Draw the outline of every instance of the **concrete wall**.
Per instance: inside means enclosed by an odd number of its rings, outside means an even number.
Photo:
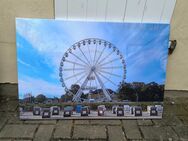
[[[53,0],[0,0],[0,83],[8,82],[17,83],[17,74],[16,57],[15,36],[15,17],[37,18],[54,18],[54,4]]]
[[[54,0],[0,0],[0,83],[10,82],[13,83],[17,83],[17,75],[16,58],[15,35],[15,17],[41,18],[54,18]],[[173,54],[169,56],[168,64],[167,69],[167,74],[166,89],[171,90],[188,90],[188,78],[187,74],[188,70],[188,47],[186,46],[188,43],[188,7],[187,9],[188,1],[186,0],[177,0],[177,1],[172,21],[171,28],[171,39],[176,39],[178,43],[177,47]]]
[[[171,25],[171,39],[176,39],[178,43],[176,48],[172,55],[169,56],[167,68],[167,74],[166,89],[175,90],[188,90],[188,7],[187,9],[188,1],[186,0],[177,0],[174,13],[172,18]]]

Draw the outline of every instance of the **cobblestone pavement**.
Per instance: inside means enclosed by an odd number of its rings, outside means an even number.
[[[165,96],[164,115],[162,120],[30,120],[20,121],[18,118],[18,102],[15,96],[3,96],[0,92],[0,100],[1,98],[0,107],[0,141],[23,140],[46,141],[50,140],[55,141],[57,140],[68,141],[74,140],[79,141],[115,141],[138,141],[142,140],[151,141],[167,141],[188,141],[188,92],[167,91],[169,92],[165,92]]]

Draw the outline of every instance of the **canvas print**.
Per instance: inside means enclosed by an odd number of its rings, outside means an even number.
[[[162,118],[163,108],[164,87],[166,76],[166,67],[168,54],[169,28],[168,24],[129,23],[101,22],[68,21],[41,19],[28,19],[16,18],[16,34],[17,56],[18,72],[20,119],[99,119],[137,119],[142,118],[149,119]]]

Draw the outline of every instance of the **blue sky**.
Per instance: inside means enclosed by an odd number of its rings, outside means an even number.
[[[74,43],[86,38],[100,38],[108,41],[114,44],[122,53],[126,61],[126,82],[133,82],[135,81],[148,83],[153,81],[161,84],[165,84],[166,72],[166,68],[168,53],[169,29],[169,25],[165,24],[148,24],[114,23],[92,22],[81,22],[54,20],[30,19],[16,19],[16,36],[18,69],[19,93],[20,98],[22,98],[24,94],[29,92],[35,95],[43,93],[49,97],[55,96],[59,97],[64,93],[64,89],[59,81],[59,64],[62,57],[66,50]]]

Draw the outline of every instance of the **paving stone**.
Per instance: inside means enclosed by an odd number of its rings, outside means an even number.
[[[57,139],[57,138],[60,139],[64,139],[71,138],[72,124],[73,123],[69,124],[67,123],[69,122],[65,122],[65,124],[57,125],[54,133],[54,138]]]
[[[152,126],[154,127],[147,126],[149,127],[143,126],[141,127],[140,127],[145,139],[152,140],[178,140],[178,136],[176,134],[172,129],[173,128],[166,126],[168,127],[158,127]]]
[[[119,120],[90,120],[91,125],[92,124],[99,125],[120,125],[121,123],[121,121]]]
[[[24,121],[22,120],[20,120],[18,113],[7,113],[7,119],[9,119],[8,122],[10,124],[23,124]]]
[[[182,117],[177,117],[182,121],[183,125],[188,125],[188,116],[180,116]]]
[[[28,120],[23,123],[30,124],[56,124],[56,120]]]
[[[149,141],[151,140],[139,139],[133,139],[131,140],[129,141]]]
[[[74,127],[73,138],[78,139],[105,139],[107,138],[105,126],[87,125],[88,126],[79,125],[75,125]]]
[[[179,136],[181,140],[188,140],[188,126],[175,126],[173,127],[175,131]]]
[[[51,141],[89,141],[89,140],[77,140],[77,139],[58,139],[58,140],[55,139],[52,139]],[[100,140],[96,140],[96,141],[100,141]],[[95,140],[92,140],[92,141],[95,141]],[[101,140],[102,141],[102,140]],[[104,141],[104,140],[103,141]]]
[[[18,101],[14,101],[16,100],[12,101],[9,101],[5,103],[1,104],[0,111],[16,111],[16,110],[18,107]]]
[[[0,112],[5,112],[6,110],[6,106],[3,105],[7,104],[5,102],[1,102],[0,108]]]
[[[8,120],[4,114],[5,113],[0,113],[0,130],[1,130],[3,126],[4,126],[7,121]]]
[[[186,102],[184,106],[185,106],[186,111],[188,111],[188,105],[187,104],[188,102]]]
[[[153,120],[153,121],[155,125],[164,126],[170,126],[175,125],[173,126],[178,125],[182,125],[182,122],[181,121],[177,116],[173,115],[166,115],[164,116],[162,117],[164,118],[157,120]]]
[[[0,138],[32,138],[37,127],[37,125],[6,125],[2,130],[0,133]]]
[[[89,120],[75,120],[74,123],[77,124],[82,124],[80,125],[85,124],[89,124],[90,123]]]
[[[171,104],[168,104],[164,105],[164,114],[169,113],[167,114],[179,116],[184,116],[184,115],[188,116],[188,111],[186,110],[184,105],[182,104],[177,104],[173,105]]]
[[[109,141],[126,141],[126,139],[123,131],[121,126],[110,126],[106,127],[108,128],[108,133]]]
[[[36,132],[35,136],[34,141],[49,141],[51,138],[54,127],[54,125],[40,125],[37,132]]]
[[[184,106],[186,110],[187,105],[186,107],[186,104],[188,103],[188,99],[187,95],[186,97],[182,95],[182,92],[181,95],[181,97],[177,96],[178,97],[173,98],[175,104],[185,105]],[[188,93],[183,94],[186,95],[188,94]],[[178,93],[179,94],[180,96],[180,93]]]
[[[106,139],[92,139],[90,140],[86,140],[88,141],[106,141]],[[79,140],[82,141],[83,141],[83,140]],[[76,141],[77,141],[77,140],[76,139]],[[85,141],[85,140],[84,140],[84,141]]]
[[[21,139],[17,139],[15,140],[11,140],[14,141],[32,141],[34,140],[30,140],[26,139],[28,140]]]
[[[137,120],[138,124],[138,125],[143,126],[149,126],[153,125],[153,124],[152,120],[146,120],[142,119],[144,120]]]
[[[125,132],[127,138],[130,139],[142,139],[141,132],[140,134],[139,128],[137,124],[137,121],[135,120],[123,120],[123,125]]]

